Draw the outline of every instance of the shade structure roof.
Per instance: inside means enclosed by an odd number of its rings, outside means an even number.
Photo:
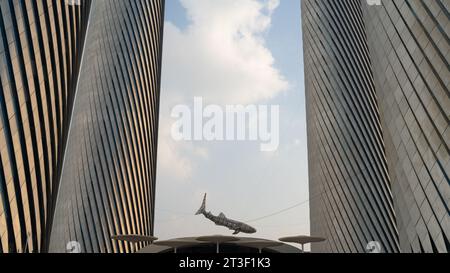
[[[180,248],[188,246],[195,244],[199,244],[199,242],[194,239],[190,239],[186,238],[187,239],[177,239],[162,241],[155,242],[154,245],[159,246],[163,246],[173,248]]]
[[[117,235],[111,237],[112,240],[128,242],[133,243],[140,243],[142,242],[147,243],[151,243],[157,240],[158,240],[158,238],[151,236],[133,235]]]
[[[280,242],[264,239],[240,237],[215,235],[211,236],[207,236],[184,238],[162,241],[158,241],[140,250],[138,253],[161,253],[170,251],[174,249],[194,248],[204,246],[219,244],[221,247],[226,245],[245,248],[253,248],[256,250],[262,249],[277,253],[301,253],[301,250],[291,245]],[[211,246],[211,252],[215,252],[215,248]]]
[[[326,239],[324,238],[319,237],[303,236],[294,236],[290,237],[286,237],[278,239],[282,242],[289,243],[294,243],[303,245],[305,244],[314,243],[318,243],[326,241]]]
[[[274,241],[264,240],[247,240],[238,243],[239,245],[249,247],[258,249],[262,249],[274,247],[278,247],[284,245],[283,243]]]
[[[205,236],[199,237],[195,240],[202,242],[215,243],[223,243],[240,241],[241,240],[237,237],[231,236],[214,235],[212,235],[214,236]]]

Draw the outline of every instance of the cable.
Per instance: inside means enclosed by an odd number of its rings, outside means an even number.
[[[291,210],[306,204],[309,203],[310,200],[307,200],[302,202],[276,212],[269,214],[268,215],[253,219],[245,221],[247,223],[251,223],[259,221],[276,216],[283,213]]]
[[[249,223],[250,223],[259,221],[265,219],[281,214],[288,211],[306,204],[310,202],[307,200],[276,212],[272,213],[268,215],[257,218],[250,220],[244,222]],[[188,218],[195,215],[183,212],[178,212],[170,210],[162,209],[157,209],[160,211],[175,213],[179,215],[183,215],[185,217],[180,217],[177,219],[170,220],[166,221],[160,221],[157,223],[162,223],[173,222]]]
[[[328,193],[339,186],[343,186],[339,184],[337,185],[331,185],[333,186],[328,185],[329,189],[324,190],[311,198],[299,203],[292,206],[273,213],[261,217],[246,221],[248,223],[256,222],[262,220],[278,215],[296,208],[306,204],[310,203],[310,201],[320,197],[321,196],[326,193]]]
[[[311,198],[286,208],[267,215],[245,221],[245,223],[252,223],[276,216],[296,208],[304,205],[310,203],[310,201],[315,199],[323,195],[323,194],[331,192],[331,191],[339,186],[343,186],[339,184],[335,184],[331,186],[329,185],[328,184],[328,188],[317,194]],[[187,216],[192,214],[188,213],[182,212],[177,212],[173,211],[173,212],[178,214]],[[179,219],[178,220],[187,218],[188,217],[184,217]],[[163,211],[165,210],[163,209],[157,209]],[[169,212],[169,209],[164,211]]]

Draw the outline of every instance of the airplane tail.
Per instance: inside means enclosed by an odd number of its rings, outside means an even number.
[[[207,194],[205,193],[204,197],[203,202],[199,210],[197,211],[196,215],[198,215],[202,214],[206,212],[206,202]]]

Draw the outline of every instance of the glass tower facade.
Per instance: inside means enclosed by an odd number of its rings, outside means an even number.
[[[450,226],[449,135],[450,100],[449,95],[449,59],[450,55],[449,36],[450,30],[448,1],[433,0],[427,1],[411,0],[381,1],[381,5],[375,5],[377,1],[355,0],[330,1],[324,0],[302,0],[305,59],[310,168],[311,206],[311,228],[314,235],[327,237],[327,243],[315,246],[314,252],[338,252],[342,251],[363,252],[370,241],[379,241],[386,252],[450,252]]]
[[[39,252],[45,246],[46,230],[54,204],[67,132],[71,106],[74,98],[76,81],[81,58],[81,50],[86,30],[90,1],[85,1],[82,6],[67,5],[62,1],[35,1],[1,0],[0,5],[0,252]]]
[[[365,31],[360,1],[350,0],[335,1],[315,0],[303,0],[302,5],[306,80],[310,186],[311,229],[312,235],[327,238],[326,243],[314,245],[313,252],[364,252],[368,242],[379,241],[387,251],[395,252],[399,250],[397,229],[395,223],[395,216],[382,134],[381,124]]]
[[[76,242],[80,244],[82,252],[100,253],[133,252],[135,245],[113,241],[111,236],[132,234],[145,235],[153,235],[153,221],[157,139],[158,125],[161,53],[162,47],[164,1],[132,0],[95,0],[92,5],[86,41],[74,109],[54,219],[50,232],[50,252],[65,252],[69,242]]]
[[[72,1],[50,0],[37,1],[19,0],[5,0],[0,2],[0,166],[0,252],[66,252],[70,242],[76,242],[82,252],[129,252],[143,246],[113,242],[110,236],[124,234],[153,235],[153,221],[156,160],[163,25],[164,0],[91,0]]]
[[[383,128],[395,207],[401,250],[405,252],[450,252],[450,159],[449,155],[450,133],[449,121],[450,115],[450,73],[449,69],[450,55],[450,17],[449,13],[450,2],[441,0],[417,1],[383,1],[383,6],[371,6],[363,5],[368,39],[372,58],[374,75]]]

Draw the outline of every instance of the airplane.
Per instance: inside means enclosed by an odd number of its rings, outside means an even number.
[[[227,218],[224,213],[220,213],[220,215],[218,216],[214,216],[211,212],[207,212],[206,209],[206,202],[207,194],[205,194],[204,197],[203,202],[200,208],[197,212],[196,215],[203,215],[208,219],[213,222],[217,225],[226,227],[234,231],[233,235],[236,235],[242,232],[243,233],[252,234],[257,232],[258,231],[254,228],[242,222],[237,221],[233,220]]]

